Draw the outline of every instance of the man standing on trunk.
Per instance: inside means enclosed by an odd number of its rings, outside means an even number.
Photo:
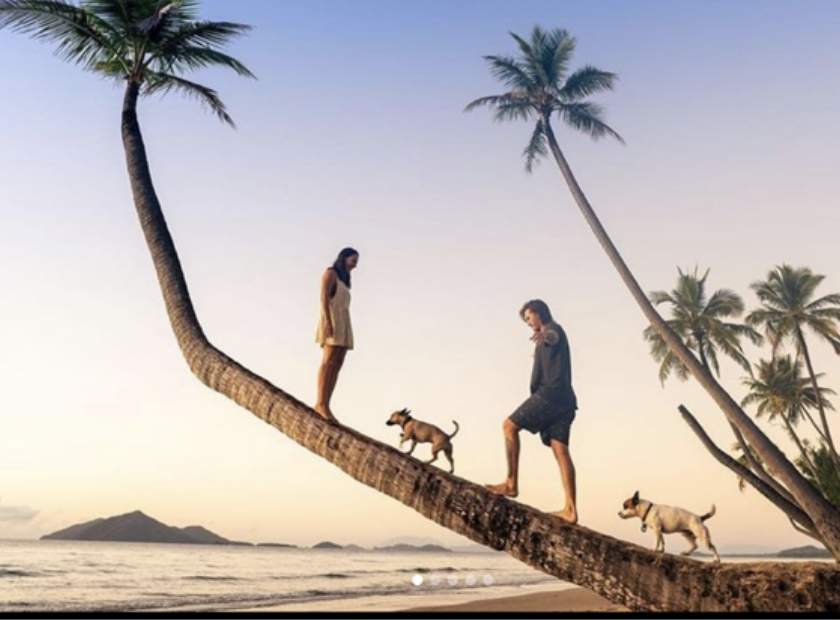
[[[532,433],[539,433],[543,443],[552,449],[559,466],[567,503],[562,511],[550,513],[570,523],[577,523],[575,470],[568,449],[570,429],[577,407],[576,397],[571,384],[571,366],[568,340],[562,327],[554,321],[547,305],[541,300],[530,300],[521,308],[520,315],[533,331],[532,339],[536,344],[530,389],[532,395],[503,423],[508,471],[507,479],[501,484],[485,486],[495,493],[511,497],[518,496],[518,468],[520,448],[519,433],[523,428]]]

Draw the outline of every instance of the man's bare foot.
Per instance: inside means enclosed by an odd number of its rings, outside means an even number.
[[[551,515],[556,517],[568,523],[573,524],[577,524],[578,520],[578,515],[576,509],[572,507],[568,507],[564,509],[565,510],[550,513]]]
[[[334,416],[328,406],[317,405],[313,408],[318,414],[329,422],[336,424],[338,423],[337,419]]]
[[[486,484],[485,487],[493,493],[504,496],[514,498],[518,496],[518,490],[514,484],[508,481],[504,482],[504,483],[492,485],[493,484]]]

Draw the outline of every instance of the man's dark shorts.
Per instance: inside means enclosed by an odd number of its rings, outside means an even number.
[[[551,440],[555,439],[568,446],[569,442],[570,428],[575,416],[575,410],[562,411],[555,405],[537,395],[532,395],[509,416],[510,420],[519,427],[533,433],[539,433],[542,441],[546,446],[550,446]]]

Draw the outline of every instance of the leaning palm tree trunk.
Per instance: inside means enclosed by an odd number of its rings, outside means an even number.
[[[789,501],[795,503],[794,499],[786,489],[771,476],[766,471],[759,461],[755,457],[752,451],[749,447],[742,433],[733,422],[728,420],[729,425],[750,467],[764,482],[772,487],[779,494]],[[698,350],[702,367],[711,375],[711,370],[704,352],[704,344],[703,337],[696,337],[698,345]]]
[[[156,271],[168,316],[180,348],[192,372],[208,387],[225,395],[312,452],[329,461],[360,482],[394,498],[433,521],[480,544],[506,552],[525,563],[555,577],[586,587],[614,602],[638,610],[679,611],[774,611],[827,610],[840,608],[840,570],[825,563],[710,564],[656,553],[582,527],[560,523],[556,518],[519,503],[490,493],[487,489],[421,463],[388,446],[352,430],[327,423],[311,409],[216,349],[205,337],[194,311],[176,250],[154,189],[136,112],[137,86],[128,84],[122,116],[122,133],[134,201]]]
[[[796,503],[776,491],[774,487],[770,485],[749,468],[743,465],[718,447],[714,443],[693,415],[683,404],[677,407],[685,421],[716,460],[752,486],[767,499],[783,512],[791,521],[795,529],[821,542],[814,528],[811,520]]]
[[[840,512],[817,491],[799,472],[796,468],[719,384],[711,373],[706,370],[657,312],[637,282],[600,222],[575,178],[560,148],[546,114],[542,122],[551,151],[580,210],[627,287],[649,321],[668,345],[670,349],[688,368],[691,373],[713,398],[729,421],[735,425],[758,453],[774,475],[782,482],[813,521],[816,529],[835,558],[840,562]]]
[[[804,357],[816,398],[816,402],[824,432],[821,434],[829,448],[835,467],[840,467],[840,457],[837,452],[834,444],[825,412],[820,390],[807,345],[802,331],[798,326],[796,329],[796,336],[799,347]]]

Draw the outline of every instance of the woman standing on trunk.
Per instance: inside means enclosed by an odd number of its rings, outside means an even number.
[[[358,264],[359,254],[355,249],[347,247],[341,251],[332,266],[325,271],[321,279],[320,318],[316,334],[316,341],[323,348],[323,357],[318,376],[318,394],[315,409],[320,415],[332,422],[338,422],[330,410],[330,401],[336,385],[338,374],[343,364],[347,351],[353,349],[353,334],[349,311],[351,280],[350,273]]]

